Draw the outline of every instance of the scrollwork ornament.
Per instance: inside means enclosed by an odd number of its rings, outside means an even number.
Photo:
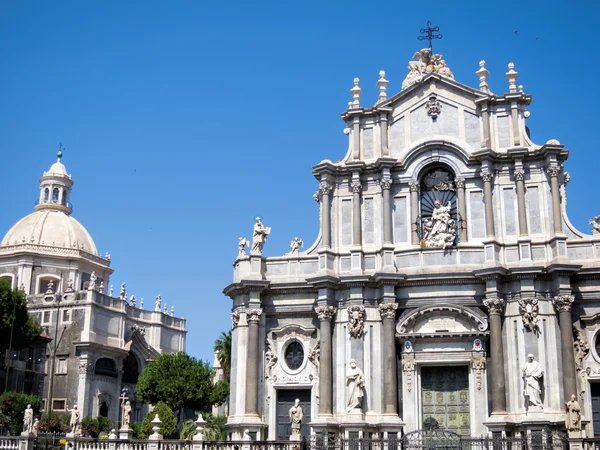
[[[362,190],[362,185],[359,181],[355,181],[351,183],[351,189],[353,193],[360,193]]]
[[[427,113],[433,120],[437,119],[438,116],[441,112],[442,103],[438,100],[436,95],[431,95],[428,100],[426,104],[426,109]]]
[[[409,184],[409,188],[410,192],[418,192],[420,187],[418,182],[414,181],[411,181]]]
[[[490,314],[501,314],[503,311],[505,303],[504,299],[498,298],[491,298],[483,301],[484,305],[487,307]]]
[[[518,169],[514,171],[514,177],[516,181],[524,181],[525,173],[522,169]]]
[[[351,337],[358,338],[362,337],[364,330],[364,316],[365,310],[364,306],[360,305],[354,305],[347,308],[348,316],[348,331]]]
[[[565,311],[571,311],[571,306],[574,301],[574,297],[571,295],[560,295],[554,297],[553,302],[555,308],[559,313]]]
[[[382,319],[395,319],[396,313],[397,307],[398,309],[398,304],[396,303],[383,303],[379,305],[379,308]]]
[[[465,187],[465,178],[459,177],[455,179],[455,184],[456,188],[460,189],[464,189]]]
[[[236,328],[238,326],[240,318],[240,316],[239,312],[235,311],[231,313],[232,329]]]
[[[488,170],[481,172],[481,177],[484,182],[490,182],[493,180],[494,174],[490,171],[486,171]]]
[[[335,313],[335,308],[332,306],[318,306],[314,309],[320,321],[326,320],[331,321]]]
[[[258,308],[252,308],[254,309],[250,309],[246,310],[247,320],[249,323],[252,322],[259,322],[260,320],[260,316],[262,313],[262,309]]]

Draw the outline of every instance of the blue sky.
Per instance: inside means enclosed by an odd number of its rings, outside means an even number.
[[[126,280],[129,293],[151,305],[156,293],[188,320],[187,351],[193,355],[211,361],[214,338],[230,327],[230,301],[220,292],[231,280],[238,236],[251,237],[254,216],[261,215],[265,224],[273,228],[264,252],[266,256],[287,253],[290,239],[298,235],[309,245],[318,235],[318,206],[311,197],[317,186],[310,167],[324,159],[342,159],[348,146],[339,114],[348,106],[353,77],[360,77],[364,104],[376,102],[378,72],[385,69],[389,95],[398,92],[412,53],[425,46],[415,38],[428,19],[440,26],[443,39],[434,43],[434,51],[442,53],[458,81],[476,87],[478,62],[485,58],[493,92],[507,92],[507,63],[514,62],[525,91],[533,95],[529,124],[534,142],[541,144],[554,137],[573,151],[566,165],[573,178],[568,187],[568,212],[575,226],[589,233],[588,219],[600,213],[596,184],[600,157],[595,140],[597,128],[599,52],[593,27],[600,17],[597,2],[530,1],[520,2],[327,2],[89,1],[0,1],[0,144],[4,156],[0,186],[4,194],[0,225],[2,235],[21,217],[31,212],[38,193],[38,178],[54,160],[59,141],[66,147],[64,162],[75,181],[73,195],[74,217],[87,227],[101,252],[111,252],[115,287]]]

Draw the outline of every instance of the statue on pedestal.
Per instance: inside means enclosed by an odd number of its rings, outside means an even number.
[[[289,415],[291,422],[292,433],[289,440],[297,441],[301,440],[301,436],[300,431],[302,425],[303,415],[303,411],[299,404],[300,400],[296,399],[294,404],[289,411]]]
[[[70,410],[71,414],[70,419],[71,434],[72,436],[76,436],[80,435],[80,413],[79,413],[77,405],[74,405],[72,410]]]
[[[257,217],[254,227],[251,252],[254,253],[262,253],[263,246],[266,241],[267,237],[270,233],[271,229],[270,227],[265,227],[262,222],[260,217]]]
[[[121,403],[122,411],[122,425],[121,429],[124,430],[130,429],[129,428],[131,417],[130,417],[132,409],[131,406],[130,401],[124,398],[122,404]]]
[[[565,403],[566,407],[566,416],[565,425],[568,431],[574,431],[578,432],[581,431],[581,408],[579,404],[576,400],[576,396],[573,394],[570,401]]]
[[[24,412],[23,423],[23,433],[27,433],[28,434],[32,432],[33,426],[33,413],[34,415],[33,409],[32,409],[30,404],[28,404],[27,407]]]
[[[290,254],[297,254],[299,251],[299,247],[303,247],[303,240],[298,238],[299,237],[295,237],[290,243]]]
[[[361,369],[357,366],[356,362],[353,358],[350,362],[350,367],[346,373],[347,383],[349,390],[349,398],[347,408],[347,412],[350,412],[354,409],[361,409],[361,405],[364,394],[364,375]]]
[[[526,406],[532,405],[543,408],[543,405],[541,397],[543,376],[544,376],[544,371],[540,363],[534,360],[533,354],[528,354],[528,360],[523,370],[523,377],[525,384],[524,394],[526,398]]]

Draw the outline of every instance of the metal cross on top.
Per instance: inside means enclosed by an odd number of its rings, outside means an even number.
[[[443,37],[442,34],[434,34],[434,32],[438,32],[440,30],[439,26],[433,27],[431,21],[426,22],[427,28],[422,28],[420,31],[421,34],[427,34],[424,36],[418,36],[418,40],[429,40],[429,48],[432,54],[433,53],[432,46],[432,39],[440,39]]]

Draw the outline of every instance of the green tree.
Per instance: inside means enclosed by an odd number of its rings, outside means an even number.
[[[182,352],[168,354],[163,354],[149,364],[140,375],[137,384],[137,392],[140,400],[149,404],[156,404],[162,401],[181,417],[182,409],[186,408],[201,411],[207,411],[215,404],[219,405],[225,401],[229,392],[229,384],[225,381],[213,382],[214,371],[207,362],[200,361]]]
[[[227,418],[222,416],[215,416],[210,413],[203,414],[203,418],[205,421],[204,436],[206,440],[217,441],[222,440],[226,440],[227,435],[225,426],[227,422]]]
[[[93,438],[97,438],[103,433],[108,433],[114,426],[113,421],[107,418],[102,416],[98,416],[97,418],[85,417],[81,422],[81,431],[84,436],[89,436]]]
[[[224,374],[225,380],[230,383],[231,356],[232,340],[232,330],[226,333],[222,332],[220,337],[216,340],[214,346],[214,350],[217,354],[217,358],[219,361]]]
[[[10,346],[13,349],[21,349],[28,346],[41,334],[42,330],[38,323],[29,314],[27,310],[27,301],[24,293],[17,289],[11,289],[9,282],[6,280],[0,280],[0,347],[6,349]]]
[[[31,405],[35,415],[39,413],[41,406],[41,398],[35,395],[30,395],[14,392],[8,392],[0,395],[0,413],[8,419],[8,427],[13,435],[16,436],[22,432],[23,424],[23,415],[27,405]]]
[[[179,435],[177,427],[177,421],[171,408],[163,402],[158,402],[153,409],[143,420],[141,426],[141,432],[142,438],[146,439],[153,433],[152,428],[152,421],[157,413],[161,422],[159,433],[166,439],[177,439]]]

